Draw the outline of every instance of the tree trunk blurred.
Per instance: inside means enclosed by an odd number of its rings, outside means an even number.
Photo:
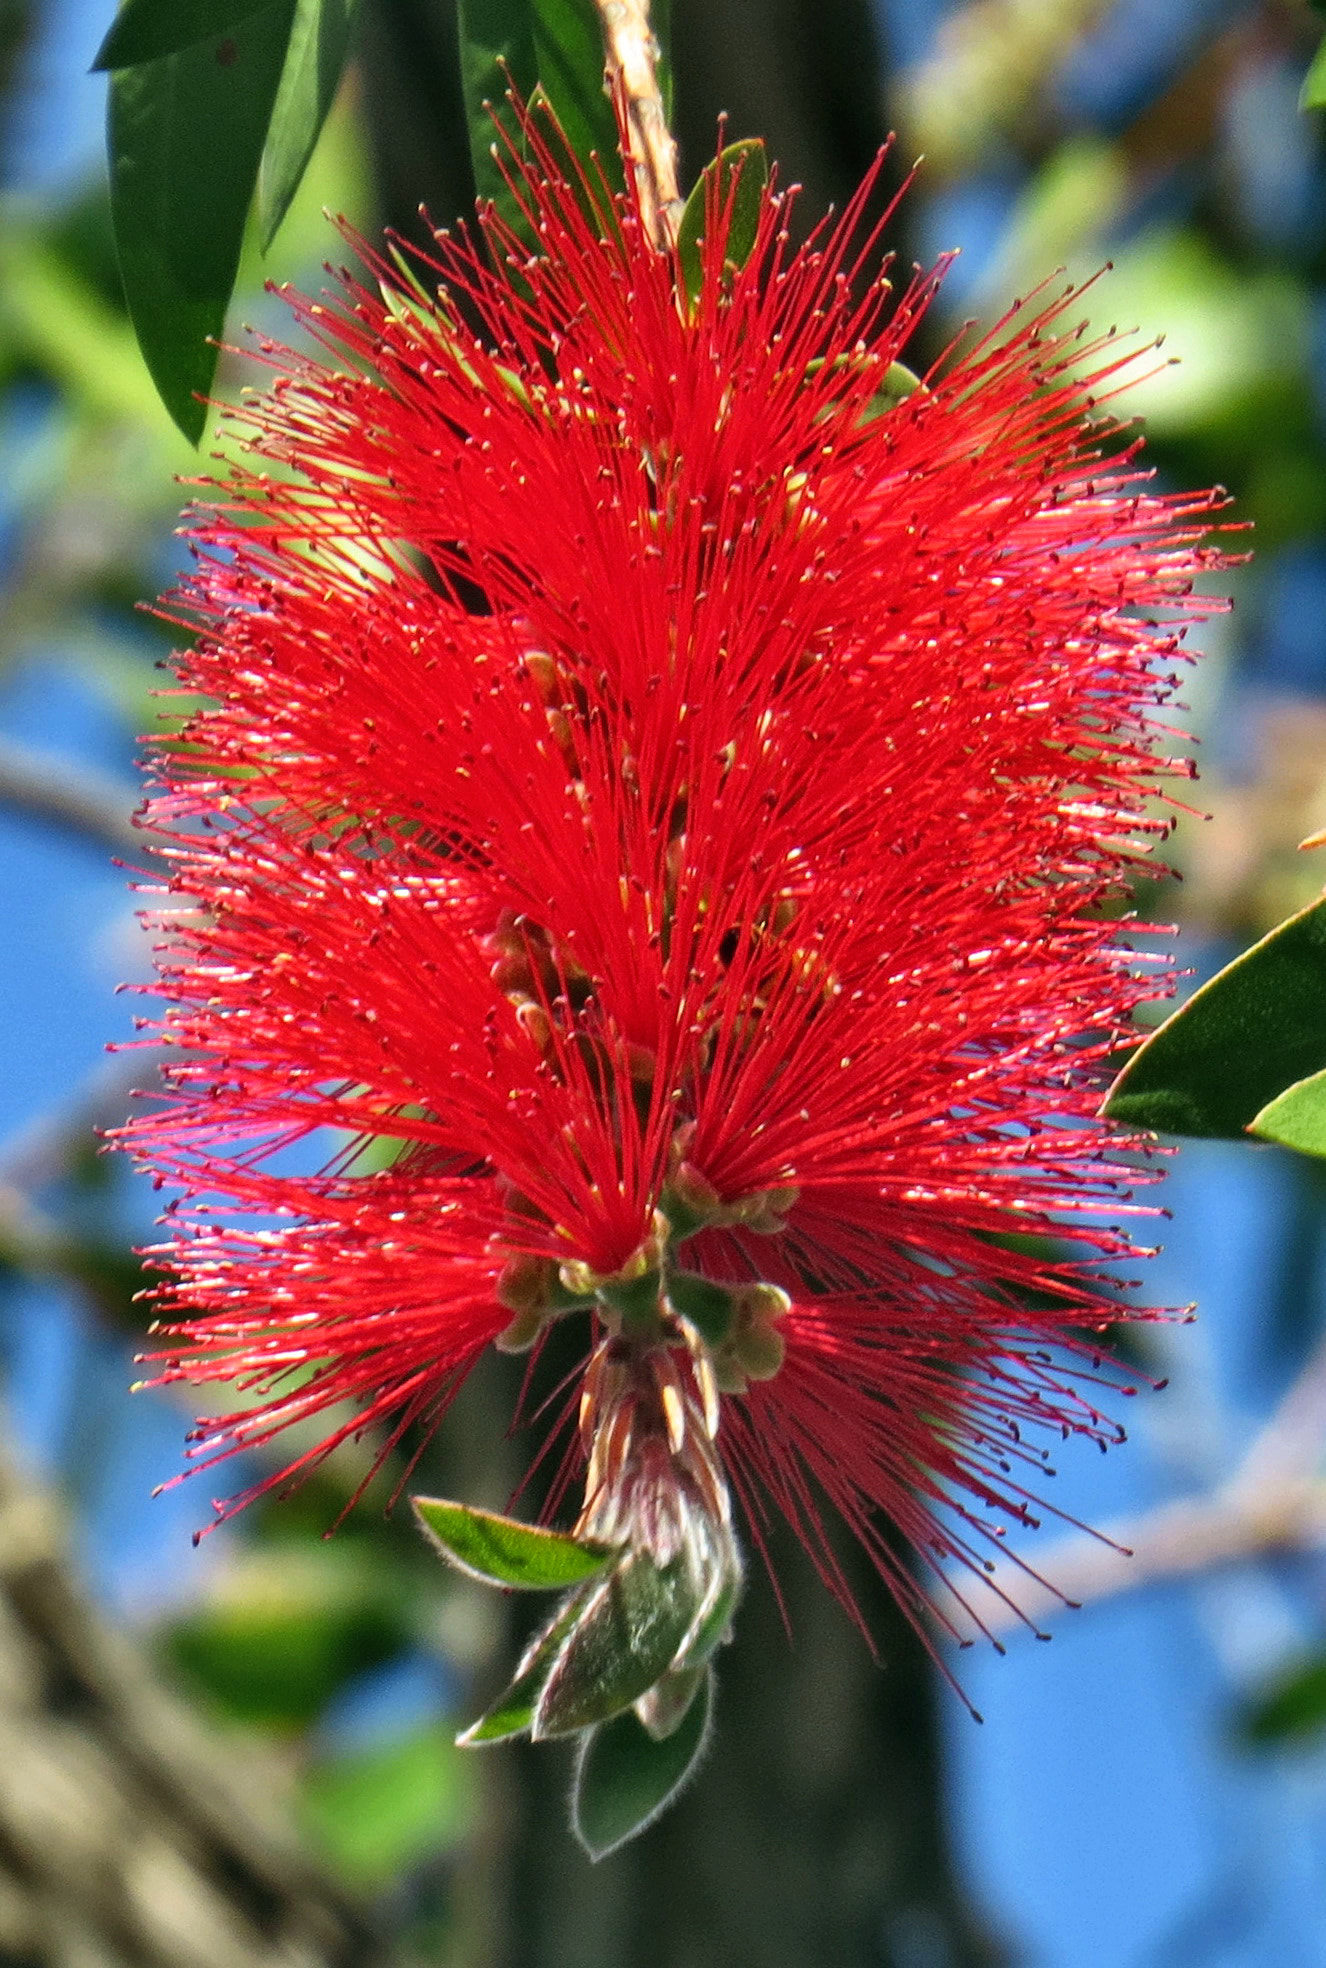
[[[364,1916],[308,1859],[271,1796],[271,1771],[247,1764],[234,1746],[209,1734],[193,1714],[163,1689],[135,1647],[107,1624],[72,1579],[55,1503],[0,1462],[0,1962],[7,1968],[386,1968],[390,1954]]]

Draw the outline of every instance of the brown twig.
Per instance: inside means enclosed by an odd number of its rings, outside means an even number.
[[[660,50],[650,25],[648,0],[595,0],[604,38],[607,84],[615,94],[619,90],[626,115],[629,163],[634,171],[643,222],[657,250],[666,251],[674,244],[683,206],[678,187],[676,145],[668,128],[657,73]]]
[[[99,772],[80,761],[30,749],[8,740],[0,740],[0,806],[24,813],[74,833],[117,856],[139,863],[154,852],[153,837],[135,826],[130,815],[140,795],[133,786]]]

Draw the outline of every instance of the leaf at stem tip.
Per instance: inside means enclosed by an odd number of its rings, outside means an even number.
[[[1112,1086],[1103,1110],[1109,1117],[1134,1126],[1193,1136],[1241,1138],[1260,1121],[1279,1096],[1326,1069],[1326,903],[1323,899],[1288,919],[1206,983],[1137,1050]]]
[[[193,443],[202,437],[220,337],[239,262],[244,229],[293,24],[295,0],[270,0],[227,34],[176,54],[116,72],[111,79],[108,124],[112,217],[126,301],[144,361],[173,420]]]
[[[439,1499],[416,1497],[411,1500],[421,1527],[449,1562],[480,1582],[527,1590],[564,1590],[601,1572],[614,1554],[608,1547],[494,1513]]]
[[[125,0],[92,61],[91,72],[112,71],[156,60],[232,32],[241,23],[268,4],[270,0]]]
[[[265,254],[297,190],[333,102],[346,61],[357,0],[297,0],[288,51],[272,113],[258,177],[259,244]]]
[[[767,154],[762,140],[746,139],[724,148],[705,168],[686,201],[678,229],[677,248],[688,299],[695,301],[703,283],[703,241],[711,207],[718,217],[730,210],[725,247],[725,262],[739,266],[744,265],[754,247],[768,174]]]
[[[650,1734],[631,1710],[584,1734],[579,1752],[572,1796],[572,1824],[576,1836],[594,1862],[606,1856],[646,1828],[674,1798],[699,1765],[710,1735],[712,1708],[712,1670],[678,1728],[660,1740]]]

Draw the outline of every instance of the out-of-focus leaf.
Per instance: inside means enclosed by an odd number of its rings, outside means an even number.
[[[283,220],[304,173],[336,93],[346,59],[357,0],[296,0],[289,46],[261,160],[258,182],[259,231],[262,250],[266,251]]]
[[[162,1642],[172,1664],[219,1709],[244,1722],[293,1729],[309,1725],[338,1690],[355,1675],[392,1659],[413,1641],[408,1605],[366,1567],[321,1553],[303,1557],[288,1552],[247,1566],[224,1594],[173,1622]]]
[[[0,231],[0,337],[46,371],[81,408],[100,418],[121,419],[157,428],[180,458],[187,456],[162,419],[157,399],[124,316],[110,308],[36,229],[13,222]]]
[[[615,115],[604,89],[604,54],[601,30],[592,0],[459,0],[462,78],[475,179],[481,197],[493,200],[511,224],[519,219],[500,166],[501,141],[493,120],[496,113],[518,151],[525,147],[505,97],[511,88],[528,103],[540,92],[549,101],[574,152],[582,159],[596,151],[612,184],[621,184]]]
[[[712,1703],[712,1676],[710,1672],[678,1728],[660,1741],[649,1733],[631,1710],[586,1734],[578,1759],[572,1799],[572,1828],[592,1860],[599,1860],[644,1829],[664,1809],[697,1766],[708,1740]]]
[[[298,1799],[298,1814],[307,1835],[354,1885],[368,1889],[389,1884],[409,1865],[431,1858],[453,1846],[464,1834],[469,1820],[469,1787],[463,1759],[442,1729],[430,1729],[400,1741],[315,1764],[304,1776]]]
[[[226,35],[267,4],[270,0],[125,0],[91,63],[92,72],[115,70],[152,61],[189,48],[205,40]]]
[[[208,339],[220,336],[239,261],[242,238],[292,27],[295,0],[272,0],[222,40],[210,40],[182,53],[116,73],[111,82],[108,124],[112,203],[118,257],[130,314],[147,366],[168,409],[184,434],[197,443],[207,422],[204,398],[213,378],[217,351]]]
[[[702,243],[711,201],[718,216],[731,207],[726,242],[726,260],[737,266],[744,264],[754,246],[764,191],[768,180],[767,154],[762,140],[746,139],[724,148],[704,170],[687,199],[679,225],[677,247],[688,296],[693,300],[699,293],[703,276]]]
[[[1240,1138],[1284,1090],[1326,1068],[1326,901],[1319,901],[1287,920],[1204,985],[1138,1049],[1114,1083],[1103,1109],[1108,1116],[1132,1125],[1188,1135]]]
[[[529,1590],[560,1590],[577,1584],[603,1570],[613,1553],[606,1547],[491,1512],[440,1499],[416,1497],[411,1500],[421,1526],[451,1564],[482,1582]]]
[[[1326,1727],[1326,1658],[1317,1658],[1298,1664],[1279,1677],[1255,1699],[1246,1706],[1240,1719],[1240,1732],[1248,1741],[1259,1744],[1269,1744],[1316,1734]]]
[[[1322,41],[1304,78],[1299,97],[1299,106],[1302,111],[1326,108],[1326,40]]]

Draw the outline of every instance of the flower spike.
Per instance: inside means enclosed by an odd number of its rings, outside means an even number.
[[[840,1514],[918,1618],[926,1595],[886,1527],[950,1579],[1033,1514],[1040,1434],[1112,1439],[1084,1334],[1131,1316],[1106,1275],[1136,1248],[1119,1227],[1140,1140],[1098,1118],[1106,1061],[1158,984],[1118,924],[1127,889],[1166,830],[1153,796],[1169,774],[1157,714],[1174,688],[1185,626],[1214,607],[1193,586],[1221,557],[1204,539],[1219,497],[1158,492],[1102,411],[1124,368],[1110,339],[1083,342],[1070,293],[1044,294],[916,377],[906,351],[935,282],[862,274],[852,215],[790,245],[785,195],[749,167],[714,180],[682,251],[655,249],[630,189],[600,233],[603,185],[574,182],[565,141],[529,115],[527,164],[509,162],[538,253],[486,215],[409,280],[375,256],[330,299],[288,298],[316,353],[262,345],[271,387],[228,414],[250,454],[191,516],[196,569],[176,605],[197,641],[178,663],[182,690],[207,702],[157,746],[151,820],[174,856],[158,957],[170,1098],[127,1130],[131,1146],[183,1195],[161,1248],[159,1381],[240,1385],[243,1400],[201,1421],[189,1453],[203,1466],[321,1416],[327,1435],[257,1487],[303,1472],[351,1431],[431,1427],[482,1350],[536,1348],[554,1319],[582,1330],[582,1512],[564,1538],[424,1500],[436,1536],[482,1575],[565,1589],[506,1695],[468,1737],[580,1735],[582,1836],[605,1850],[680,1783],[709,1733],[709,1669],[740,1592],[739,1517],[758,1547],[769,1505],[783,1512],[841,1593],[821,1515]],[[315,1143],[330,1128],[353,1146],[317,1173]]]

